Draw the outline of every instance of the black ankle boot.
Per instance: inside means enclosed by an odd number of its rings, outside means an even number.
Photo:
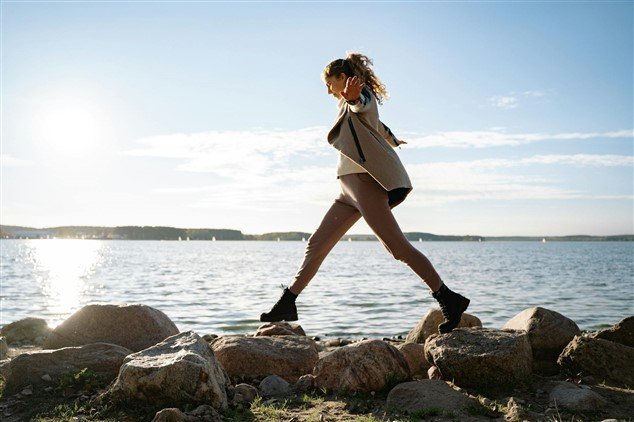
[[[467,308],[470,302],[469,299],[459,294],[452,291],[443,283],[437,292],[432,293],[432,295],[439,303],[443,315],[446,320],[442,323],[438,327],[440,333],[449,333],[459,324],[463,313]]]
[[[262,313],[259,320],[262,322],[291,321],[297,321],[298,319],[295,301],[297,295],[294,294],[286,287],[282,296],[268,313]]]

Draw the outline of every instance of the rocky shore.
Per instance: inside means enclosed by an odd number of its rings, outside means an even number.
[[[438,334],[437,325],[443,320],[439,309],[431,309],[404,338],[350,340],[313,338],[298,325],[283,323],[263,324],[252,334],[223,336],[179,330],[164,312],[144,305],[95,304],[84,306],[52,331],[42,319],[28,318],[7,324],[0,331],[0,418],[4,421],[199,421],[414,421],[418,420],[499,421],[631,421],[634,416],[634,316],[628,316],[606,330],[582,332],[574,321],[552,310],[539,307],[525,309],[499,328],[483,327],[478,316],[465,314],[459,327],[449,334]]]

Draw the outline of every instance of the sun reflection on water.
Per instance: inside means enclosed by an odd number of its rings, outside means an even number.
[[[41,239],[28,241],[29,259],[34,266],[40,288],[47,299],[46,307],[49,315],[55,315],[54,319],[49,321],[49,325],[54,327],[80,307],[82,297],[88,287],[87,281],[103,258],[102,250],[104,246],[102,241],[96,240],[52,239]]]

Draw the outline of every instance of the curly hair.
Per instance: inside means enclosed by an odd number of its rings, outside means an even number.
[[[326,66],[322,73],[322,78],[337,76],[342,73],[349,77],[357,76],[372,90],[380,105],[384,99],[389,99],[389,95],[384,84],[379,79],[375,74],[371,67],[374,61],[362,54],[348,51],[346,59],[338,59],[333,61]]]

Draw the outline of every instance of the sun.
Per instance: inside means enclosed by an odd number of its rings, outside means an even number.
[[[104,132],[103,119],[97,109],[85,105],[58,105],[42,111],[40,131],[42,138],[49,147],[59,154],[73,156],[84,156],[94,151],[95,147],[99,144]]]

